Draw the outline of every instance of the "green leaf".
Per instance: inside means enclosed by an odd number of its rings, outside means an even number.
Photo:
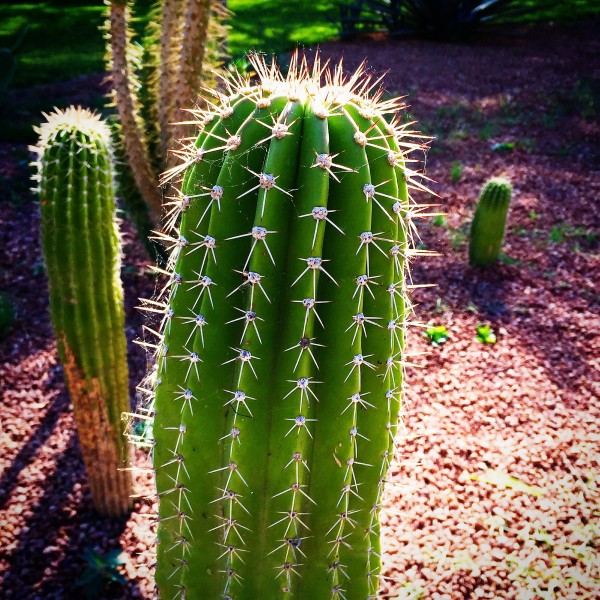
[[[125,564],[127,561],[126,554],[120,549],[116,549],[118,550],[113,550],[105,554],[103,560],[105,565],[116,567],[117,566]]]
[[[491,150],[495,152],[506,152],[508,153],[513,151],[515,147],[515,142],[503,142],[499,143],[496,143],[491,146]]]
[[[445,343],[449,337],[447,332],[447,328],[443,325],[435,326],[428,327],[424,334],[430,341],[433,346],[436,347]]]
[[[123,574],[115,570],[111,570],[106,576],[110,581],[123,585],[127,584],[127,580]]]
[[[511,257],[506,254],[502,252],[500,254],[500,261],[503,263],[508,265],[519,264],[519,260]]]
[[[88,564],[88,566],[81,576],[75,581],[75,585],[82,588],[86,597],[91,598],[97,598],[103,591],[107,582],[113,582],[124,585],[127,581],[123,574],[118,571],[117,567],[126,563],[127,558],[120,548],[115,550],[110,551],[103,555],[100,554],[90,547],[86,547],[83,553],[83,558]]]
[[[492,344],[496,343],[497,339],[495,334],[489,325],[477,325],[477,340],[482,343],[487,344]]]
[[[83,553],[83,557],[84,559],[92,569],[96,568],[97,569],[103,567],[103,563],[102,558],[92,547],[86,547]]]
[[[81,577],[75,581],[75,586],[83,588],[83,592],[86,598],[97,598],[103,592],[105,584],[105,580],[103,576],[92,568],[88,568]]]
[[[76,579],[75,584],[78,586],[85,586],[92,582],[96,578],[98,577],[98,572],[91,568],[89,566],[80,577]]]

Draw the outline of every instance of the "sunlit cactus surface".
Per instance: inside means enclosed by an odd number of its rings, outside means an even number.
[[[95,506],[106,515],[126,513],[131,503],[131,473],[121,470],[128,461],[127,443],[123,435],[122,413],[129,409],[123,294],[120,278],[120,243],[115,216],[115,199],[108,127],[97,115],[87,110],[72,107],[50,114],[39,129],[37,172],[40,199],[42,244],[50,288],[50,309],[57,341],[57,347],[74,409],[79,439]]]
[[[506,178],[498,177],[489,180],[482,190],[471,227],[469,251],[469,259],[472,266],[484,266],[496,263],[499,259],[506,226],[506,221],[512,193],[512,186]]]
[[[159,503],[156,581],[161,598],[213,599],[364,599],[376,597],[381,573],[380,513],[382,494],[394,452],[403,387],[404,343],[408,309],[407,265],[411,254],[412,218],[419,212],[408,196],[418,174],[406,167],[406,154],[421,148],[420,138],[396,119],[402,103],[398,99],[384,101],[362,68],[346,79],[340,66],[331,71],[316,61],[312,67],[294,57],[287,77],[257,57],[252,61],[260,81],[252,86],[240,76],[229,81],[209,112],[199,113],[200,135],[181,149],[182,163],[164,176],[179,183],[169,205],[163,238],[172,250],[166,287],[145,307],[158,317],[157,368],[144,385],[154,400],[154,464]]]

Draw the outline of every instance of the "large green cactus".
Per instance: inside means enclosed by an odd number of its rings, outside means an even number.
[[[471,227],[469,251],[469,259],[472,266],[485,266],[498,262],[505,230],[507,214],[511,198],[512,190],[511,184],[507,179],[500,177],[489,179],[482,190]]]
[[[212,112],[202,115],[201,134],[184,152],[184,163],[167,174],[167,178],[183,174],[180,190],[171,205],[165,238],[173,247],[168,285],[148,309],[159,312],[161,321],[157,370],[154,377],[155,409],[153,458],[159,498],[157,584],[161,598],[213,599],[330,598],[375,598],[381,573],[379,506],[394,447],[403,383],[404,340],[407,311],[407,260],[410,254],[411,218],[415,213],[407,194],[413,172],[405,167],[404,153],[421,146],[406,130],[384,116],[398,112],[400,101],[368,96],[373,84],[360,71],[345,81],[340,67],[333,72],[293,61],[287,78],[255,57],[254,66],[261,80],[256,87],[238,79]],[[174,225],[181,211],[179,231]]]
[[[128,410],[128,375],[124,329],[123,295],[120,280],[120,244],[115,218],[115,202],[108,128],[97,115],[83,109],[69,108],[50,114],[39,129],[37,172],[41,209],[42,242],[50,288],[50,307],[58,348],[74,410],[79,439],[95,506],[102,513],[114,515],[126,512],[130,504],[131,477],[129,472],[119,470],[127,461],[127,444],[122,434],[121,415]]]

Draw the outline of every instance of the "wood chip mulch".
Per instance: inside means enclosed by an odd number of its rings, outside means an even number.
[[[416,321],[448,327],[448,341],[435,349],[416,326],[410,333],[411,362],[403,428],[385,507],[383,535],[385,550],[384,598],[452,600],[462,598],[579,599],[600,597],[600,210],[600,41],[597,21],[570,27],[543,26],[508,37],[498,36],[469,45],[379,40],[323,44],[325,56],[344,54],[346,67],[356,66],[366,55],[376,74],[388,70],[386,89],[409,95],[410,113],[435,140],[427,157],[426,172],[446,218],[426,218],[421,225],[422,247],[442,254],[413,263],[414,283],[435,283],[437,287],[414,290]],[[36,201],[28,191],[28,157],[25,146],[2,144],[0,148],[0,174],[7,190],[0,214],[0,286],[13,297],[18,315],[9,336],[0,343],[0,597],[8,599],[66,599],[83,596],[74,583],[84,570],[83,551],[88,546],[102,553],[121,547],[126,554],[126,587],[108,586],[102,598],[152,598],[150,504],[139,499],[129,520],[100,519],[93,511],[48,316],[47,286],[38,238],[39,216]],[[470,268],[467,261],[468,227],[480,188],[489,177],[503,174],[511,179],[514,189],[502,264],[484,271]],[[124,270],[132,392],[144,369],[144,352],[131,342],[140,337],[142,318],[135,308],[138,297],[151,297],[155,282],[129,224],[125,223]],[[494,345],[476,341],[477,324],[490,324],[498,339]],[[140,492],[151,490],[150,475],[139,475]],[[98,95],[98,77],[79,81]],[[420,193],[416,200],[426,204],[433,199]]]

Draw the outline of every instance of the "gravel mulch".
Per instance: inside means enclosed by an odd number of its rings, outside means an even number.
[[[600,314],[600,211],[600,39],[594,22],[567,28],[544,26],[509,38],[495,37],[469,46],[410,41],[375,40],[322,45],[327,56],[342,53],[349,68],[366,56],[377,73],[388,70],[387,89],[409,94],[410,112],[436,140],[427,156],[427,171],[445,216],[422,220],[422,246],[442,255],[416,261],[412,270],[415,283],[434,282],[438,287],[414,290],[416,321],[447,326],[448,341],[434,349],[418,327],[412,329],[409,341],[415,367],[409,367],[403,434],[398,439],[398,455],[384,510],[385,598],[452,600],[462,598],[579,599],[600,597]],[[121,547],[125,553],[127,585],[107,587],[103,598],[152,598],[150,504],[139,499],[129,520],[100,519],[93,511],[48,316],[46,284],[38,238],[39,217],[35,200],[28,191],[28,157],[25,146],[0,144],[0,174],[8,191],[0,213],[0,286],[13,296],[18,317],[9,336],[0,343],[0,597],[10,599],[69,599],[83,595],[74,584],[85,568],[83,553],[88,546],[102,553]],[[508,174],[514,187],[503,263],[484,272],[467,266],[467,231],[478,193],[487,177]],[[135,308],[138,297],[151,297],[155,286],[142,250],[125,222],[124,279],[132,390],[144,371],[144,352],[131,342],[140,336],[142,318]],[[498,342],[486,346],[474,338],[479,323],[491,324]],[[137,477],[140,494],[152,490],[148,473]],[[84,81],[90,94],[100,95],[99,77]]]

